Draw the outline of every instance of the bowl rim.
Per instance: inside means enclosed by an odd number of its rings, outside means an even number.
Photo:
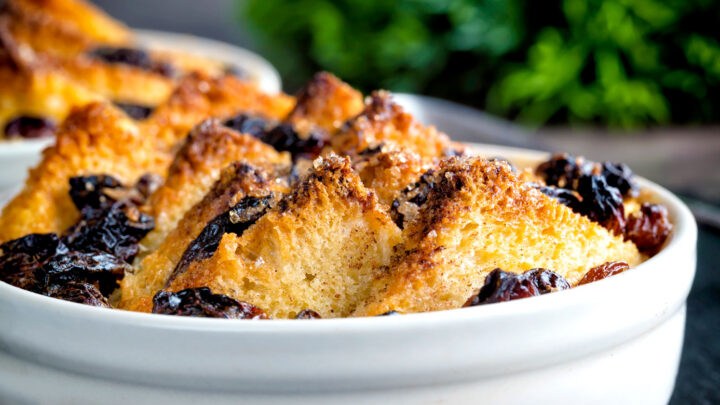
[[[362,330],[372,327],[383,329],[400,329],[430,323],[434,325],[525,315],[559,310],[573,305],[581,300],[601,300],[611,294],[618,283],[639,283],[648,273],[655,263],[659,264],[667,257],[696,247],[697,227],[692,213],[681,200],[668,190],[642,177],[636,177],[640,188],[650,190],[652,199],[666,205],[673,221],[673,232],[662,250],[656,255],[628,271],[605,279],[559,292],[518,300],[472,307],[420,313],[411,313],[387,317],[332,318],[305,320],[283,319],[243,321],[212,318],[199,318],[134,312],[119,309],[94,307],[48,297],[0,282],[0,293],[11,299],[22,301],[27,305],[50,307],[59,316],[85,317],[89,322],[96,319],[115,324],[131,324],[137,327],[192,330],[210,332],[231,332],[273,334],[296,333],[309,333],[316,334],[335,333],[340,329],[347,331]],[[499,154],[513,161],[537,161],[548,156],[547,152],[467,142],[480,155]],[[689,277],[694,277],[694,267],[687,267],[692,273]]]

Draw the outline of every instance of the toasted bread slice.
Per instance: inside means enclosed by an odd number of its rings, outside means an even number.
[[[508,271],[519,272],[540,267],[552,270],[560,274],[573,284],[590,268],[609,261],[623,260],[634,266],[643,259],[635,246],[561,204],[520,181],[504,163],[486,161],[480,158],[451,158],[444,161],[433,178],[432,187],[427,187],[427,197],[416,219],[406,224],[404,232],[407,255],[395,263],[391,269],[373,282],[373,296],[353,315],[370,316],[393,310],[401,312],[421,312],[461,307],[475,289],[479,288],[490,271],[498,267]]]
[[[426,172],[435,166],[435,162],[431,159],[423,159],[416,153],[390,145],[381,144],[374,148],[369,148],[352,157],[353,167],[358,173],[364,185],[375,192],[380,202],[389,208],[402,190],[416,182]]]
[[[383,91],[379,91],[374,93],[367,99],[365,108],[361,114],[347,122],[338,133],[331,140],[332,149],[337,153],[350,155],[355,154],[369,147],[374,147],[382,143],[393,144],[417,153],[424,158],[439,158],[454,153],[455,146],[446,135],[438,131],[432,126],[426,127],[419,122],[411,115],[405,112],[402,107],[392,101],[390,93]]]
[[[297,103],[286,120],[292,123],[300,133],[308,132],[317,127],[322,129],[329,134],[336,132],[346,121],[360,113],[363,109],[363,103],[362,94],[330,73],[320,71],[297,93]]]
[[[152,298],[157,291],[163,288],[189,245],[203,230],[210,220],[226,212],[246,196],[263,196],[273,191],[288,192],[287,184],[276,180],[272,174],[242,162],[235,162],[224,169],[220,177],[209,192],[185,214],[178,224],[162,242],[158,249],[143,259],[132,274],[126,274],[121,283],[121,299],[118,307],[123,309],[148,312],[152,309]]]
[[[225,118],[234,116],[241,112],[261,115],[269,118],[282,119],[288,115],[294,104],[294,98],[283,94],[271,95],[261,92],[255,84],[240,80],[232,76],[214,77],[200,73],[193,73],[182,79],[166,102],[157,108],[148,121],[141,123],[148,136],[157,139],[161,148],[172,149],[186,136],[191,128],[202,120],[210,117]]]
[[[226,233],[212,258],[193,264],[171,284],[170,290],[177,291],[185,288],[207,286],[216,293],[221,293],[253,304],[267,310],[274,318],[292,318],[305,308],[315,310],[324,317],[346,317],[368,295],[371,281],[389,265],[395,247],[401,240],[401,232],[378,203],[373,193],[366,189],[351,168],[349,159],[332,156],[316,161],[314,171],[296,186],[294,191],[241,235]]]
[[[56,145],[45,150],[40,164],[31,171],[24,188],[3,210],[0,220],[0,240],[5,241],[36,232],[62,232],[76,221],[79,215],[68,194],[70,177],[91,174],[111,174],[126,184],[134,184],[138,178],[147,173],[162,174],[170,161],[170,156],[156,151],[152,140],[145,137],[134,123],[119,111],[106,104],[94,103],[83,107],[71,114],[58,131]]]
[[[270,146],[249,135],[239,133],[220,124],[217,120],[209,119],[199,124],[193,129],[176,155],[168,171],[165,183],[152,194],[148,201],[148,213],[155,218],[155,229],[148,234],[142,243],[150,253],[156,249],[171,230],[175,227],[186,211],[202,199],[219,177],[222,170],[232,162],[241,161],[259,167],[268,169],[275,165],[290,165],[290,157],[288,153],[280,153]]]

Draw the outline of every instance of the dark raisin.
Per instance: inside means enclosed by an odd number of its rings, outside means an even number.
[[[490,272],[487,276],[483,285],[477,293],[470,297],[464,306],[473,306],[506,301],[530,297],[570,288],[570,286],[562,276],[552,271],[540,268],[529,270],[521,274],[517,274],[504,271],[498,268]]]
[[[131,262],[138,252],[138,242],[149,232],[154,229],[155,223],[153,218],[140,212],[135,205],[124,201],[120,201],[115,203],[106,210],[98,211],[92,216],[85,216],[76,224],[68,229],[63,237],[63,242],[72,250],[95,252],[104,252],[114,255],[123,260]]]
[[[114,102],[115,105],[126,113],[130,117],[138,121],[147,119],[151,115],[154,110],[154,107],[138,105],[137,104]]]
[[[547,196],[552,198],[556,200],[560,203],[569,207],[575,210],[580,206],[580,200],[577,194],[571,190],[552,186],[542,186],[531,182],[531,186],[537,188],[541,192]]]
[[[143,199],[146,200],[162,185],[164,181],[162,177],[155,174],[149,173],[140,177],[136,183],[134,188],[135,188]]]
[[[314,311],[309,309],[305,309],[296,315],[295,319],[322,319],[321,315]]]
[[[393,220],[401,229],[404,228],[404,222],[412,220],[412,217],[417,211],[427,200],[429,193],[436,187],[438,180],[437,172],[433,170],[429,170],[421,176],[417,182],[404,189],[396,199],[392,202],[390,214]]]
[[[630,268],[627,262],[623,261],[616,261],[614,262],[608,262],[601,265],[593,268],[589,270],[577,284],[577,285],[581,285],[597,281],[620,273]]]
[[[209,288],[205,287],[189,288],[176,293],[165,291],[160,291],[153,297],[153,313],[184,316],[206,317],[240,319],[269,319],[268,314],[251,304],[237,300],[221,294],[213,294]]]
[[[123,189],[122,183],[114,177],[107,175],[91,175],[89,176],[79,176],[70,178],[69,182],[70,188],[70,197],[77,208],[87,216],[93,216],[96,210],[106,210],[118,200],[107,194],[107,189]]]
[[[660,249],[669,235],[672,229],[672,225],[669,219],[667,209],[662,205],[647,203],[643,203],[639,211],[631,214],[628,219],[625,231],[625,239],[630,240],[634,243],[640,251],[650,256],[655,255]]]
[[[281,124],[266,132],[260,139],[264,142],[272,146],[279,151],[287,151],[291,153],[294,160],[301,158],[314,158],[319,155],[325,143],[325,138],[322,133],[312,132],[303,137],[289,124]]]
[[[541,164],[537,167],[536,172],[545,182],[548,185],[571,189],[575,189],[575,182],[583,175],[590,174],[593,168],[593,163],[587,161],[581,157],[573,157],[567,154],[556,154],[548,161]]]
[[[51,233],[46,234],[30,234],[20,238],[6,242],[0,245],[0,280],[23,289],[34,290],[37,283],[35,276],[35,270],[43,265],[55,255],[60,254],[67,253],[67,249],[60,239],[57,234]]]
[[[449,148],[444,148],[442,152],[444,157],[460,157],[465,156],[465,151],[461,149],[457,149],[448,147]]]
[[[623,234],[625,227],[625,220],[623,200],[622,196],[617,188],[609,186],[603,176],[599,175],[582,175],[578,181],[577,191],[582,200],[579,206],[574,210],[579,213],[600,224],[612,232],[617,235]]]
[[[7,138],[38,138],[51,137],[55,134],[56,126],[54,122],[46,118],[27,116],[19,116],[9,121],[4,128],[4,132]]]
[[[145,50],[133,48],[119,47],[100,47],[93,49],[90,53],[91,56],[109,63],[117,63],[129,65],[148,70],[152,69],[153,62],[149,54]]]
[[[110,254],[102,252],[84,252],[73,251],[55,256],[42,266],[36,269],[35,273],[37,292],[47,292],[59,286],[72,282],[94,283],[102,295],[108,295],[117,287],[117,283],[131,267],[123,260]]]
[[[47,295],[51,297],[92,306],[110,308],[107,298],[103,295],[95,285],[89,283],[77,282],[73,281],[60,285],[56,285],[48,289]]]
[[[363,156],[370,156],[375,155],[382,152],[383,149],[385,145],[384,143],[379,143],[375,145],[367,147],[358,153],[358,155]]]
[[[378,315],[376,316],[392,316],[401,315],[401,313],[394,310],[389,310],[391,311],[388,311]]]
[[[94,49],[90,52],[90,56],[108,63],[115,64],[123,64],[133,66],[151,72],[157,73],[164,76],[170,77],[174,76],[176,72],[174,67],[170,63],[161,61],[154,61],[146,50],[133,48],[121,47],[99,47]]]
[[[273,201],[273,195],[261,197],[247,196],[226,212],[217,216],[208,223],[198,236],[188,246],[166,283],[166,289],[178,275],[183,273],[193,262],[204,260],[212,256],[217,249],[224,233],[233,233],[240,235],[249,227],[262,217]]]
[[[239,132],[252,135],[253,137],[260,138],[264,136],[266,129],[269,125],[269,122],[264,118],[256,116],[250,116],[246,114],[241,114],[226,121],[224,125]]]
[[[507,164],[510,168],[513,173],[517,174],[517,169],[508,159],[501,157],[498,156],[490,158],[489,157],[488,161],[493,162],[502,162]]]
[[[620,163],[603,162],[601,174],[604,176],[608,184],[609,185],[618,189],[623,196],[633,196],[637,194],[637,186],[634,181],[634,176],[632,170],[627,165]]]

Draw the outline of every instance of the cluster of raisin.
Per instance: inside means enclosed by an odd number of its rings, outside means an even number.
[[[487,276],[483,285],[478,292],[469,298],[465,305],[466,307],[508,301],[540,295],[570,288],[569,284],[564,277],[550,270],[540,268],[532,269],[520,274],[504,271],[498,268],[490,272]]]
[[[245,114],[241,114],[226,121],[224,125],[239,132],[249,134],[257,138],[263,142],[274,147],[277,151],[287,151],[291,153],[294,161],[301,158],[313,159],[319,155],[326,142],[327,138],[325,134],[318,130],[304,135],[299,133],[294,126],[288,123],[281,123],[273,122],[257,116],[252,116]]]
[[[607,228],[617,235],[624,235],[626,240],[633,240],[641,252],[652,255],[657,252],[669,234],[671,227],[666,210],[661,206],[653,204],[644,204],[642,209],[626,218],[622,198],[635,196],[637,192],[631,169],[623,164],[605,162],[598,164],[587,161],[580,157],[576,158],[565,154],[558,154],[537,167],[536,172],[545,182],[546,186],[534,185],[543,193]]]
[[[192,263],[206,259],[212,256],[218,248],[224,233],[233,233],[240,235],[248,228],[263,216],[274,200],[274,194],[259,197],[251,196],[246,196],[227,211],[210,220],[201,232],[190,244],[186,249],[167,282],[166,289],[178,275],[183,273]]]
[[[138,252],[138,243],[154,226],[154,219],[138,211],[137,205],[143,201],[151,180],[146,177],[134,188],[126,188],[116,179],[109,175],[73,177],[70,181],[70,196],[81,214],[81,219],[61,236],[53,233],[43,234],[32,234],[3,243],[0,247],[0,279],[18,287],[46,295],[97,306],[108,306],[106,298],[117,286],[118,282],[130,268],[129,264]]]
[[[269,314],[247,302],[239,301],[222,294],[213,294],[209,288],[205,287],[199,288],[190,288],[177,292],[160,291],[153,297],[153,313],[170,315],[238,319],[270,319]]]
[[[122,64],[136,67],[143,70],[159,74],[168,77],[173,77],[177,73],[174,66],[166,62],[158,61],[153,60],[147,51],[141,49],[122,47],[114,47],[104,46],[93,49],[89,53],[91,57],[113,64]]]

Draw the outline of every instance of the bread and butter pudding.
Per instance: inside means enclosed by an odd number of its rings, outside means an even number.
[[[500,157],[479,156],[431,126],[425,126],[393,101],[391,93],[379,90],[366,97],[329,73],[318,73],[295,95],[261,93],[257,86],[210,63],[199,69],[191,60],[130,49],[131,32],[78,0],[9,0],[0,15],[0,33],[6,57],[0,73],[8,75],[0,124],[28,111],[58,121],[56,145],[47,148],[19,194],[3,209],[0,221],[0,280],[51,297],[97,306],[176,315],[247,319],[303,319],[389,315],[451,309],[518,299],[571,288],[629,270],[660,250],[672,229],[666,209],[647,200],[627,166],[609,162],[597,163],[559,153],[535,168],[517,168]],[[128,114],[128,105],[151,107],[149,114]],[[26,99],[12,88],[35,83]],[[46,101],[59,96],[61,108],[51,108]]]

